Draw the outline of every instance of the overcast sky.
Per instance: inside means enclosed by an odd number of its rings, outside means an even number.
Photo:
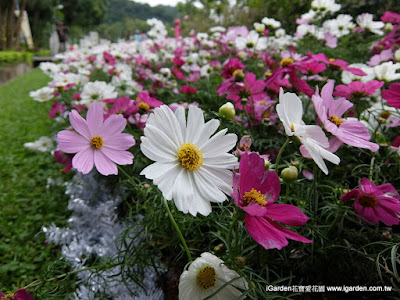
[[[136,2],[149,4],[151,6],[161,5],[165,5],[176,6],[177,3],[180,2],[184,2],[181,0],[132,0]]]

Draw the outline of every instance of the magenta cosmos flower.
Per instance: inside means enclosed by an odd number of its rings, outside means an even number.
[[[377,186],[366,178],[363,178],[359,185],[359,189],[355,189],[341,196],[340,200],[349,200],[355,197],[354,207],[358,214],[373,224],[376,224],[381,221],[388,226],[399,224],[400,208],[400,196],[396,189],[389,183]]]
[[[335,91],[332,95],[339,97],[344,97],[347,99],[351,99],[357,97],[362,97],[369,96],[375,93],[379,89],[383,86],[384,82],[382,81],[373,80],[365,83],[357,81],[350,82],[347,86],[345,85],[339,85],[335,87]]]
[[[127,121],[122,115],[113,115],[103,122],[103,107],[101,103],[92,103],[87,114],[87,120],[81,117],[77,111],[73,110],[69,115],[70,121],[72,126],[75,131],[67,130],[59,132],[57,136],[58,148],[65,153],[76,153],[72,161],[72,166],[84,174],[89,173],[95,164],[97,170],[103,175],[118,174],[117,164],[121,165],[132,164],[133,158],[132,153],[125,151],[135,144],[134,138],[129,134],[121,133],[125,128]]]
[[[387,100],[387,104],[390,106],[400,109],[400,83],[394,83],[389,86],[389,90],[383,90],[382,93],[382,98],[386,100]]]
[[[279,250],[288,245],[287,239],[295,240],[307,243],[313,242],[301,236],[278,224],[277,222],[292,226],[300,226],[305,224],[309,219],[300,209],[293,205],[283,204],[274,204],[280,193],[280,183],[277,174],[273,171],[264,171],[264,159],[255,153],[246,153],[241,157],[239,169],[239,173],[234,173],[233,182],[233,187],[234,191],[232,195],[236,205],[242,208],[245,212],[245,225],[249,234],[258,243],[266,249],[278,248]]]
[[[33,296],[28,292],[24,289],[22,288],[17,291],[12,295],[6,295],[0,291],[0,299],[5,299],[24,300],[34,300]]]
[[[369,149],[374,152],[379,149],[379,145],[376,144],[369,141],[371,136],[370,136],[369,132],[361,122],[357,120],[349,120],[342,118],[343,114],[354,105],[352,103],[344,98],[340,98],[335,101],[332,95],[334,87],[334,80],[328,80],[328,82],[322,89],[320,97],[318,90],[316,92],[312,97],[313,102],[318,116],[327,131],[331,132],[335,136],[344,143],[356,147]]]

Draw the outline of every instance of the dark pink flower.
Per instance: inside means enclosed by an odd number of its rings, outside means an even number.
[[[300,226],[305,224],[309,219],[300,209],[293,205],[283,204],[275,204],[274,202],[279,196],[281,187],[280,186],[279,178],[274,171],[264,171],[265,161],[256,153],[249,153],[245,152],[241,157],[239,169],[239,173],[234,173],[233,184],[234,191],[232,195],[236,205],[242,208],[245,212],[245,225],[249,234],[258,243],[266,249],[271,249],[275,248],[280,249],[288,245],[287,239],[295,240],[307,243],[313,242],[301,236],[278,224],[277,222],[292,226]]]
[[[34,300],[33,296],[28,292],[24,289],[23,288],[18,290],[13,294],[13,298],[6,298],[8,295],[3,294],[0,290],[0,299],[7,299],[24,300]]]
[[[65,168],[60,170],[63,171],[61,172],[68,173],[72,168],[72,162],[73,154],[68,154],[63,152],[59,150],[58,150],[53,153],[56,162],[61,164],[65,165]]]
[[[49,115],[50,118],[54,118],[59,115],[64,113],[65,111],[65,110],[64,106],[57,101],[55,100],[50,110]]]
[[[358,120],[349,120],[342,118],[343,114],[354,105],[352,103],[344,98],[340,98],[335,101],[332,95],[334,87],[334,80],[328,80],[328,82],[322,89],[320,97],[318,89],[312,98],[318,117],[323,124],[326,130],[330,132],[344,143],[356,147],[365,148],[374,152],[379,149],[379,145],[376,144],[369,141],[371,137],[367,128]]]
[[[221,96],[226,93],[228,94],[226,98],[235,102],[235,107],[239,109],[243,109],[242,99],[247,99],[249,107],[252,107],[254,101],[261,101],[268,97],[267,93],[264,90],[265,86],[265,82],[261,80],[256,80],[255,74],[251,73],[247,73],[244,79],[237,81],[237,76],[232,77],[228,79],[224,82],[218,87],[217,91]]]
[[[395,13],[390,11],[386,11],[382,17],[381,18],[382,21],[385,22],[396,23],[400,24],[400,14]]]
[[[179,91],[186,94],[194,94],[198,89],[199,88],[194,88],[187,85],[184,85]]]
[[[120,97],[122,98],[118,98],[114,101],[113,105],[105,116],[105,120],[109,117],[114,114],[121,114],[126,118],[127,118],[134,113],[138,112],[139,108],[137,104],[132,100],[128,97]]]
[[[400,83],[394,83],[389,86],[389,90],[383,90],[382,93],[382,98],[386,100],[387,100],[387,104],[390,106],[400,109]]]
[[[164,104],[163,103],[163,102],[151,97],[150,96],[147,91],[144,91],[139,93],[136,99],[136,105],[141,109],[142,109],[146,111],[153,108],[159,107]]]
[[[84,174],[89,173],[95,164],[97,170],[103,175],[118,174],[117,164],[121,165],[132,164],[133,156],[131,152],[125,151],[135,144],[133,136],[129,134],[121,133],[125,128],[127,121],[120,115],[113,115],[104,121],[103,106],[101,103],[92,103],[87,113],[87,120],[83,119],[74,109],[69,115],[71,124],[75,131],[67,130],[60,131],[57,136],[58,148],[65,153],[76,153],[72,160],[73,167]]]
[[[348,71],[354,74],[359,76],[363,76],[368,75],[363,71],[361,70],[356,68],[348,67],[349,63],[345,61],[338,59],[329,59],[322,53],[317,54],[313,54],[310,52],[308,52],[308,56],[312,57],[314,60],[325,63],[330,68],[339,70],[344,71]]]
[[[176,67],[180,67],[184,65],[186,62],[180,58],[179,57],[175,57],[174,56],[173,61]]]
[[[355,81],[351,82],[346,86],[347,85],[339,85],[335,87],[335,91],[333,94],[333,96],[341,97],[345,97],[346,99],[350,99],[358,97],[362,97],[369,96],[375,93],[379,89],[383,86],[384,82],[382,81],[373,80],[365,83],[359,81]]]
[[[232,59],[231,59],[226,63],[225,63],[223,71],[221,72],[221,76],[226,79],[228,79],[232,77],[234,72],[237,70],[243,70],[245,67],[239,59],[235,58]]]
[[[341,196],[340,200],[349,200],[355,197],[354,207],[358,214],[373,224],[376,224],[381,221],[388,226],[399,224],[400,206],[400,196],[396,189],[389,183],[377,186],[366,178],[363,178],[359,185],[359,189],[355,189]]]

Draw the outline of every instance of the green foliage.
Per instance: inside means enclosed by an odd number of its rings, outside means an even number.
[[[146,21],[147,19],[156,18],[160,20],[165,23],[173,24],[174,19],[178,17],[178,11],[176,7],[159,5],[151,8],[148,4],[137,3],[133,1],[119,0],[110,0],[110,5],[105,19],[105,23],[109,24],[121,21],[125,18],[136,19]]]
[[[59,258],[59,250],[52,245],[46,245],[44,236],[41,232],[41,226],[54,222],[58,226],[64,226],[68,215],[66,205],[68,198],[64,193],[64,187],[57,185],[47,186],[47,179],[60,180],[68,180],[59,170],[61,165],[56,164],[53,157],[48,153],[35,152],[23,147],[23,143],[33,141],[44,135],[48,136],[54,133],[53,121],[47,116],[51,103],[39,103],[32,100],[28,95],[30,90],[35,90],[47,84],[49,78],[37,69],[5,85],[0,88],[0,99],[2,106],[0,113],[0,135],[1,139],[0,156],[0,244],[0,289],[4,292],[10,290],[14,291],[41,277],[57,265],[57,269],[62,272],[68,270],[68,265],[64,262],[57,262]],[[34,299],[63,299],[59,297],[52,297],[48,294]],[[68,293],[73,292],[74,280],[68,283]]]
[[[379,36],[371,34],[368,31],[363,33],[352,33],[339,38],[338,41],[338,46],[335,48],[328,48],[323,41],[319,41],[316,37],[308,35],[302,39],[298,41],[297,51],[302,54],[306,55],[308,51],[312,52],[313,54],[324,53],[328,58],[341,59],[351,63],[364,63],[370,59],[370,47],[375,41],[379,40]]]
[[[6,51],[0,51],[0,66],[11,65],[16,64],[21,62],[25,62],[30,65],[32,62],[32,56],[33,56],[32,52],[22,51],[23,52],[17,51],[8,50]]]

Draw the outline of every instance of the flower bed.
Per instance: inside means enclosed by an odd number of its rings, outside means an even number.
[[[198,33],[191,36],[168,38],[161,21],[149,20],[151,38],[140,42],[100,43],[86,39],[87,48],[76,49],[59,56],[62,64],[42,63],[39,67],[53,79],[49,85],[30,94],[36,101],[54,101],[49,116],[66,127],[57,134],[56,160],[65,165],[65,170],[107,177],[98,182],[120,197],[112,210],[107,200],[95,199],[95,207],[106,207],[112,234],[93,243],[91,236],[81,237],[79,247],[90,246],[89,250],[63,253],[72,261],[77,261],[76,273],[88,267],[106,272],[101,276],[117,276],[109,267],[117,268],[119,286],[108,287],[82,271],[78,296],[90,292],[93,297],[103,294],[114,297],[113,287],[127,295],[134,294],[138,286],[146,290],[142,280],[148,272],[154,272],[165,295],[171,299],[209,299],[216,295],[221,299],[277,297],[278,293],[268,290],[267,286],[311,286],[325,286],[335,286],[376,286],[378,282],[396,291],[399,285],[398,260],[400,197],[396,189],[400,186],[399,165],[399,78],[399,45],[400,15],[388,12],[377,22],[368,14],[359,15],[354,25],[350,16],[339,15],[336,19],[319,22],[341,8],[334,4],[326,9],[315,8],[298,20],[299,24],[296,37],[285,34],[276,20],[265,18],[250,31],[246,27],[212,28],[209,33]],[[333,51],[352,38],[377,42],[364,45],[369,57],[352,57],[352,64],[342,59],[340,51]],[[101,228],[104,219],[84,201],[70,207],[90,222],[80,227]],[[73,233],[80,221],[72,220],[70,229],[45,227],[48,239],[71,248],[71,235],[61,236],[59,231]],[[111,242],[118,248],[103,254],[99,245]],[[313,52],[311,47],[319,47],[336,56]],[[302,44],[307,38],[315,43],[306,50]],[[284,296],[293,297],[298,290],[287,290]]]

